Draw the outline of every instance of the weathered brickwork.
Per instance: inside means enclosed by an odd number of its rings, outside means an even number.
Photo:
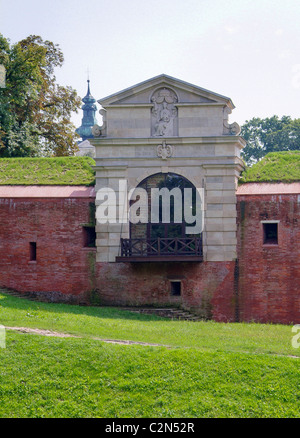
[[[149,305],[153,306],[176,306],[191,310],[205,318],[211,318],[217,321],[222,321],[226,322],[235,320],[236,306],[233,284],[235,262],[173,263],[157,263],[97,263],[97,276],[99,287],[98,291],[99,301],[106,305],[141,306]],[[171,283],[175,281],[181,281],[181,296],[171,296]]]
[[[48,199],[12,198],[0,199],[0,285],[22,292],[33,292],[49,300],[93,304],[135,306],[173,306],[193,310],[201,316],[219,321],[248,321],[282,323],[288,324],[300,322],[300,269],[299,194],[252,195],[237,195],[237,222],[238,260],[230,262],[176,263],[97,263],[95,249],[84,247],[83,225],[91,224],[93,212],[93,198],[54,198]],[[278,226],[278,244],[263,244],[263,223],[267,221],[276,222]],[[172,295],[172,282],[180,282],[181,296]],[[30,260],[30,242],[36,243],[36,260]]]
[[[90,223],[91,205],[91,199],[87,198],[39,199],[10,198],[6,199],[1,198],[0,203],[0,285],[22,292],[41,292],[48,293],[49,298],[56,296],[65,301],[80,301],[85,300],[85,294],[94,289],[95,253],[94,248],[84,248],[82,224]],[[36,242],[36,260],[30,260],[30,242]]]
[[[273,195],[252,195],[238,196],[238,264],[239,274],[238,278],[239,312],[240,320],[279,323],[297,323],[300,319],[300,230],[299,226],[300,220],[299,194],[275,194]],[[278,244],[263,244],[263,221],[278,221]]]

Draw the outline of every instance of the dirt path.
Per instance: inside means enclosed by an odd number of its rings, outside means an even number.
[[[67,338],[78,338],[83,339],[83,336],[72,335],[70,334],[57,332],[49,330],[31,328],[23,327],[13,327],[5,326],[5,329],[10,330],[18,331],[22,333],[38,334],[38,335],[54,337]],[[104,339],[95,337],[91,337],[90,339],[97,340],[102,342],[115,344],[126,345],[134,345],[151,346],[158,347],[173,348],[170,346],[162,344],[148,343],[143,342],[126,340],[122,340]],[[287,355],[273,354],[274,356],[287,357],[298,359],[300,359],[300,356]],[[249,354],[249,352],[245,352],[243,353]],[[264,352],[259,354],[265,354]],[[254,352],[250,354],[255,354]]]
[[[62,337],[74,337],[78,338],[78,336],[74,335],[67,334],[63,333],[56,332],[48,330],[38,329],[23,327],[13,327],[5,326],[5,329],[9,330],[13,330],[18,331],[24,333],[31,333],[45,336]]]
[[[57,337],[64,338],[68,337],[75,338],[81,338],[83,337],[64,333],[62,333],[49,330],[31,328],[23,327],[12,327],[6,326],[5,329],[10,330],[18,331],[22,333],[27,333],[36,334],[44,336]],[[125,340],[116,340],[97,338],[93,338],[90,339],[101,341],[101,342],[118,344],[127,345],[141,345],[146,346],[167,347],[171,348],[167,345],[148,343],[135,341]]]

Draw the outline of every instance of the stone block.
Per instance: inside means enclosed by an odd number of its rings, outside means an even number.
[[[97,252],[96,259],[97,262],[108,262],[109,260],[108,253],[106,252]]]
[[[217,183],[218,184],[222,183],[222,185],[224,181],[224,177],[223,176],[219,177],[211,176],[207,176],[206,179],[206,184],[213,184]]]
[[[224,215],[223,210],[213,210],[209,209],[211,210],[205,210],[205,221],[209,221],[211,217],[212,218],[222,218]]]
[[[97,234],[97,239],[106,239],[108,235],[108,234],[109,233],[105,232],[100,231],[102,232],[97,232],[97,228],[96,230]]]
[[[120,238],[117,239],[109,238],[109,245],[110,249],[113,247],[119,247],[120,245]]]
[[[222,213],[223,209],[223,204],[221,203],[219,204],[207,204],[206,209],[207,212],[212,211],[221,211]]]
[[[107,233],[109,228],[108,229],[109,225],[110,224],[100,224],[100,223],[96,221],[96,225],[95,229],[97,233]]]
[[[220,262],[225,261],[225,254],[221,251],[212,251],[208,250],[206,260],[209,262]]]
[[[96,239],[96,245],[97,247],[101,247],[103,250],[103,248],[107,248],[109,244],[108,238],[98,238],[100,239]]]
[[[217,244],[222,245],[224,242],[223,238],[224,240],[223,232],[207,231],[206,234],[208,248],[211,245],[215,245]]]
[[[223,218],[223,230],[225,231],[229,231],[236,232],[237,228],[237,225],[236,218]]]
[[[217,192],[217,194],[220,190],[222,193],[222,191],[224,188],[224,186],[222,182],[218,183],[206,183],[205,187],[207,191],[213,192]]]

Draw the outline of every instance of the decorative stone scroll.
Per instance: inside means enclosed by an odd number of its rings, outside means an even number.
[[[151,102],[154,104],[151,110],[151,135],[157,137],[169,136],[173,136],[178,135],[178,122],[177,124],[178,113],[177,109],[175,105],[178,99],[174,91],[170,89],[166,88],[161,88],[154,92],[151,98]]]
[[[102,116],[103,121],[102,126],[96,125],[95,124],[92,128],[92,135],[95,137],[106,136],[106,126],[107,128],[106,119],[106,110],[104,109],[100,109],[99,112]]]
[[[238,123],[236,122],[229,124],[228,120],[228,116],[231,111],[227,108],[224,109],[224,113],[223,128],[224,126],[223,133],[226,134],[238,136],[240,134],[241,130],[241,129]]]
[[[174,148],[173,146],[166,144],[166,142],[167,141],[163,140],[162,144],[158,145],[157,148],[157,156],[165,160],[173,156]]]
[[[224,122],[224,126],[225,130],[224,130],[226,134],[238,136],[240,134],[241,130],[241,129],[238,123],[237,122],[233,122],[232,124],[227,123],[229,122]]]

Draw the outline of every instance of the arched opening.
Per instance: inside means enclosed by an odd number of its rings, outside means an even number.
[[[203,211],[201,194],[191,182],[180,175],[173,173],[158,173],[148,177],[138,185],[130,201],[130,212],[134,211],[135,217],[131,216],[130,227],[130,239],[121,239],[121,255],[125,258],[130,258],[134,261],[169,261],[173,260],[184,261],[202,261],[202,233]]]

